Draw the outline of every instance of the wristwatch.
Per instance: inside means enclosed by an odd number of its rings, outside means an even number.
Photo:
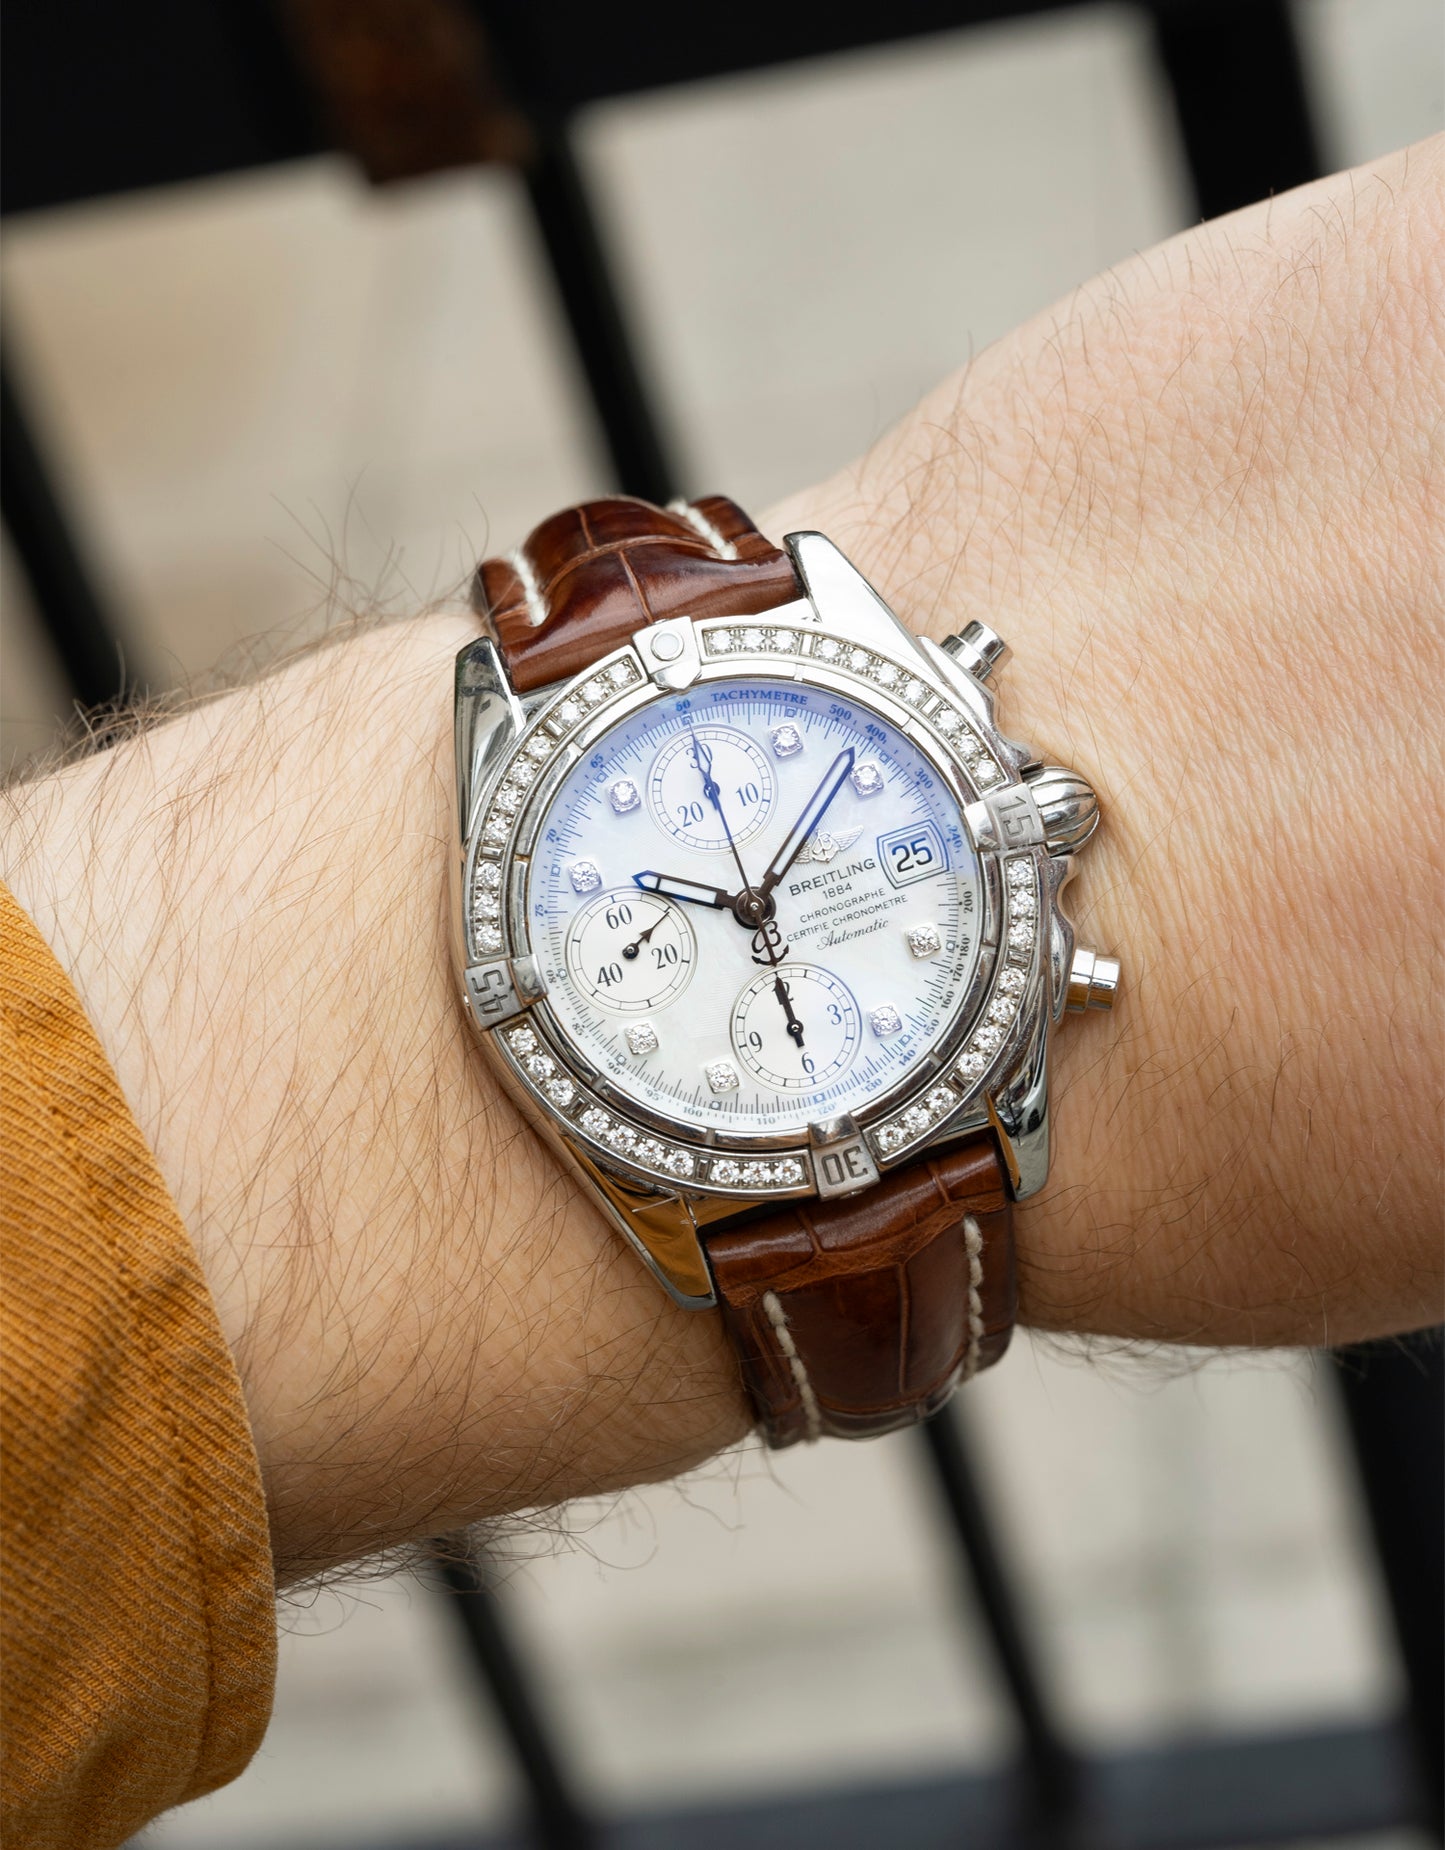
[[[1016,1306],[1010,1205],[1043,1185],[1049,1164],[1048,1050],[1063,1011],[1112,1005],[1118,962],[1077,945],[1059,896],[1099,818],[1095,793],[1079,773],[1040,763],[997,729],[988,679],[1006,648],[977,620],[940,646],[913,636],[826,536],[802,531],[777,548],[725,497],[659,506],[613,496],[552,515],[513,554],[478,567],[472,601],[487,630],[456,658],[457,853],[453,856],[455,951],[461,998],[507,1091],[679,1304],[723,1315],[758,1422],[769,1444],[883,1433],[925,1418],[1007,1346]]]

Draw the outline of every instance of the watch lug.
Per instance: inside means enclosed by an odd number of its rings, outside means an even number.
[[[685,1309],[708,1309],[716,1305],[716,1296],[696,1222],[687,1202],[677,1195],[650,1190],[600,1167],[585,1147],[563,1137],[568,1156],[599,1199],[608,1218],[677,1303]]]
[[[463,648],[455,660],[454,731],[458,842],[466,845],[475,823],[479,801],[500,764],[526,726],[525,714],[508,678],[497,644],[485,636]]]
[[[1050,1161],[1047,1052],[1051,1010],[1046,1006],[1040,1008],[1034,1031],[1019,1062],[1007,1082],[988,1098],[989,1115],[996,1131],[1015,1199],[1022,1199],[1039,1191],[1047,1179]]]
[[[829,632],[894,655],[919,651],[918,641],[852,563],[820,532],[800,532],[786,535],[784,541],[818,624],[826,626]]]

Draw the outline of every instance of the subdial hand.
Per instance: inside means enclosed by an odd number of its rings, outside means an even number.
[[[793,1007],[787,984],[781,975],[774,975],[774,991],[784,1011],[787,1021],[787,1033],[801,1052],[804,1044],[804,1028]]]
[[[666,916],[664,911],[647,929],[643,931],[630,943],[623,947],[620,954],[624,959],[635,960],[639,954],[641,946],[649,942],[654,933],[663,922]]]

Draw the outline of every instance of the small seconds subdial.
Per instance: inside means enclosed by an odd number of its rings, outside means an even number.
[[[755,978],[739,995],[732,1011],[731,1034],[735,1051],[747,1070],[764,1085],[779,1092],[807,1091],[822,1086],[849,1069],[861,1044],[860,1013],[850,989],[830,972],[812,963],[788,962]]]
[[[734,843],[743,844],[765,827],[774,810],[776,786],[773,772],[759,744],[734,727],[702,723],[673,736],[657,754],[647,778],[647,802],[653,818],[666,833],[690,849],[729,852],[728,834],[718,810],[704,792],[704,764],[717,787]],[[706,748],[700,766],[697,743]]]
[[[565,945],[567,965],[575,985],[595,1006],[626,1015],[654,1010],[676,997],[686,987],[696,965],[696,945],[692,928],[678,907],[666,900],[633,888],[602,894],[575,915],[568,928]]]

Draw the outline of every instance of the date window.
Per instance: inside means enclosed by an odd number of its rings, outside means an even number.
[[[892,885],[897,889],[946,871],[948,863],[947,853],[939,831],[932,822],[922,822],[895,829],[878,837],[876,845],[878,859]]]

